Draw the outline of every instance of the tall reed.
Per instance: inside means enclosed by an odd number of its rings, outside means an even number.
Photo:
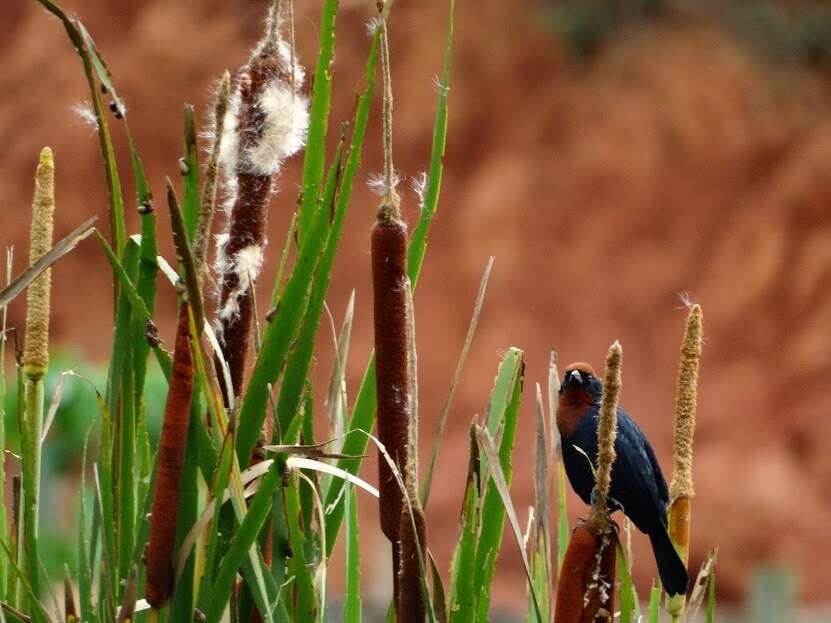
[[[44,408],[44,378],[49,364],[49,332],[51,275],[49,268],[31,283],[27,291],[26,331],[21,363],[25,382],[24,391],[25,395],[24,420],[21,432],[23,443],[23,542],[26,554],[26,568],[31,589],[36,599],[40,589],[40,576],[38,548],[39,499],[41,476],[41,454]],[[30,266],[50,250],[52,243],[55,204],[53,155],[50,147],[45,147],[40,154],[35,179],[30,236]],[[33,618],[38,620],[42,617],[33,604]]]
[[[698,382],[703,336],[703,313],[699,304],[690,305],[681,346],[676,395],[675,422],[673,433],[673,442],[674,472],[670,487],[669,532],[674,545],[684,563],[688,562],[692,500],[694,493],[692,472],[693,444],[697,405]],[[667,598],[667,609],[674,621],[678,621],[684,612],[685,595],[678,595]]]

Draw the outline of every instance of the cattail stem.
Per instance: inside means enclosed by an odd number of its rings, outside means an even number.
[[[692,500],[694,493],[692,473],[693,443],[697,403],[698,378],[702,351],[703,319],[702,308],[695,304],[690,307],[686,323],[684,337],[681,345],[676,398],[675,424],[673,434],[674,473],[670,488],[671,505],[669,512],[669,534],[678,553],[684,563],[688,563]],[[685,595],[677,595],[667,598],[667,610],[675,621],[679,621],[685,606]]]
[[[192,397],[194,389],[194,364],[191,351],[189,331],[189,306],[186,301],[180,305],[172,368],[159,445],[157,471],[154,488],[148,545],[146,552],[147,577],[144,596],[153,608],[160,609],[166,604],[172,590],[173,574],[173,560],[179,504],[179,496]]]
[[[600,531],[606,531],[609,525],[608,506],[608,495],[611,482],[612,469],[616,456],[614,445],[617,433],[617,407],[621,384],[622,348],[617,340],[609,349],[606,360],[603,383],[603,394],[599,414],[597,434],[598,450],[594,489],[589,523]]]
[[[50,270],[45,270],[29,287],[27,293],[26,331],[22,362],[22,369],[25,379],[24,393],[23,470],[23,514],[24,544],[26,555],[26,570],[33,593],[37,597],[40,586],[38,548],[39,497],[41,471],[41,439],[43,423],[44,395],[44,378],[48,365],[48,348],[51,278]],[[54,191],[54,163],[51,148],[45,147],[41,152],[36,172],[30,235],[30,265],[50,250],[52,243],[55,202]],[[35,621],[42,618],[34,603],[31,608]]]
[[[597,462],[590,519],[576,528],[569,542],[562,564],[558,581],[555,619],[557,623],[613,621],[617,534],[608,514],[608,498],[612,469],[616,457],[614,447],[617,430],[617,407],[621,384],[622,349],[617,340],[610,348],[607,355],[603,383],[603,395],[600,408],[597,436],[598,442]]]

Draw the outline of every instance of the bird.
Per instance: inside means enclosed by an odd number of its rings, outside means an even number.
[[[666,592],[671,596],[686,594],[689,580],[686,567],[672,544],[668,531],[667,506],[669,502],[669,492],[659,464],[649,441],[631,417],[619,406],[617,412],[617,434],[615,442],[616,459],[613,465],[608,505],[610,513],[621,510],[641,532],[645,533],[650,539],[660,578]],[[604,387],[588,363],[571,363],[565,370],[559,393],[556,417],[561,440],[564,468],[573,489],[586,504],[590,504],[595,483],[594,468],[597,458],[597,432],[599,411]]]

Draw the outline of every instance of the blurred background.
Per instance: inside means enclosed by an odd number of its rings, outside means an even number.
[[[831,5],[825,2],[674,2],[659,0],[538,0],[482,3],[459,0],[457,11],[450,122],[443,189],[415,302],[420,366],[421,452],[425,462],[465,333],[482,271],[490,255],[496,260],[481,322],[449,421],[428,514],[431,547],[446,570],[455,541],[468,453],[467,432],[471,418],[485,406],[500,351],[514,345],[527,351],[525,404],[517,442],[512,497],[523,520],[532,497],[533,383],[545,381],[549,352],[555,348],[562,364],[583,359],[600,368],[608,343],[619,338],[625,349],[623,404],[649,436],[669,478],[677,353],[685,316],[680,292],[703,304],[706,335],[696,445],[691,567],[696,570],[710,548],[719,546],[719,606],[732,604],[751,621],[787,621],[771,607],[754,613],[739,604],[753,590],[818,611],[829,601],[831,484],[831,222]],[[81,16],[105,57],[128,106],[131,124],[157,197],[166,175],[175,176],[181,149],[181,106],[190,101],[205,121],[214,83],[224,69],[240,66],[260,32],[264,0],[65,0],[62,5]],[[6,0],[0,4],[0,228],[2,245],[15,244],[17,273],[26,261],[31,180],[38,152],[47,143],[57,153],[56,239],[96,212],[106,224],[105,186],[95,132],[72,110],[88,98],[86,82],[62,27],[31,0]],[[395,162],[403,178],[417,177],[427,166],[448,2],[398,0],[392,14],[391,35],[395,113]],[[111,339],[111,279],[106,260],[90,239],[58,264],[53,273],[54,370],[74,368],[100,386]],[[72,529],[83,436],[96,413],[94,395],[83,381],[67,379],[64,400],[47,443],[48,488],[44,493],[56,558],[63,561],[63,526]],[[362,184],[352,203],[328,301],[338,326],[353,288],[356,311],[347,381],[354,394],[371,348],[368,235],[377,201]],[[343,0],[337,32],[332,128],[350,118],[368,47],[364,24],[375,13],[372,0]],[[377,528],[375,505],[366,497],[361,510],[366,600],[389,594],[387,548]],[[269,221],[270,255],[261,282],[268,291],[298,192],[298,160],[283,172]],[[523,576],[514,545],[507,543],[498,566],[494,603],[508,614],[525,608]],[[301,63],[315,64],[320,1],[295,0],[297,43]],[[647,541],[637,536],[635,578],[643,596],[655,572]],[[364,153],[362,180],[381,169],[378,107]],[[322,397],[334,357],[325,322],[316,363],[317,395]],[[173,335],[175,296],[162,286],[158,322],[164,339]],[[148,409],[158,419],[165,385],[150,382]],[[417,197],[402,184],[404,212],[411,223],[417,216]],[[20,299],[10,308],[10,324],[21,327],[26,307]],[[575,496],[569,497],[572,521],[586,512]],[[115,129],[122,164],[128,162],[122,134]],[[173,254],[162,213],[163,252]],[[363,474],[375,481],[374,459]]]

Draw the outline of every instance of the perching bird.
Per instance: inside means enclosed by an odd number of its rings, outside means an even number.
[[[649,535],[663,587],[669,595],[686,594],[689,574],[671,541],[667,529],[667,505],[669,501],[668,489],[653,450],[641,430],[622,408],[617,408],[617,435],[615,443],[616,460],[613,465],[609,499],[609,511],[622,510],[640,531]],[[561,436],[564,467],[573,488],[586,504],[590,504],[595,481],[593,471],[597,456],[597,434],[598,418],[603,389],[601,380],[596,377],[591,366],[585,363],[573,363],[566,368],[560,391],[557,412],[557,425]]]

